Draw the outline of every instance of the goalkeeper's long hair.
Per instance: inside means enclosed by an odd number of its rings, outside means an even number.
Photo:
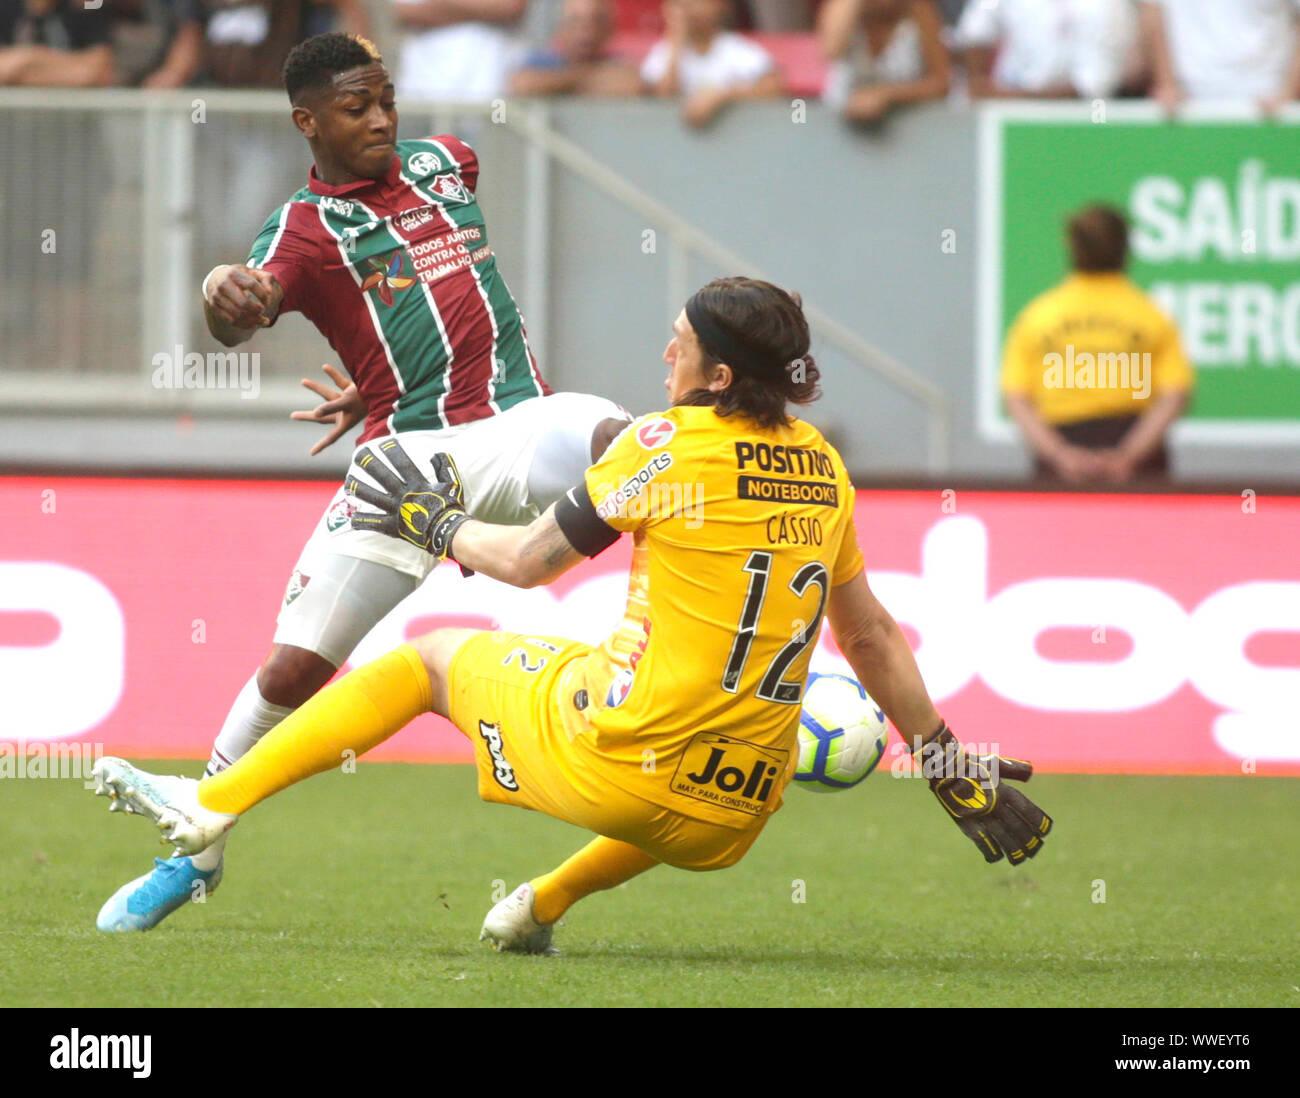
[[[790,423],[788,404],[808,405],[821,396],[818,367],[809,351],[811,339],[800,296],[764,281],[738,277],[716,279],[697,291],[685,309],[703,349],[705,375],[709,378],[722,361],[731,367],[734,381],[720,393],[699,388],[683,395],[677,404],[712,405],[719,416],[743,415],[766,429]]]

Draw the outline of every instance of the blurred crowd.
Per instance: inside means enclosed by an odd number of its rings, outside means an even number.
[[[661,96],[679,99],[687,122],[704,125],[731,101],[761,97],[820,96],[853,122],[874,123],[910,103],[952,96],[1050,98],[1152,97],[1172,111],[1185,101],[1247,101],[1269,111],[1300,94],[1300,0],[0,0],[0,84],[30,86],[277,87],[282,60],[295,42],[323,30],[342,29],[373,38],[388,58],[403,97],[487,101],[503,95]]]

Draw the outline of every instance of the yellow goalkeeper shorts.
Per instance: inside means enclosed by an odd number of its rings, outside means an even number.
[[[755,825],[741,830],[691,818],[634,795],[588,764],[590,745],[572,741],[560,718],[556,686],[566,664],[590,654],[592,646],[563,638],[485,631],[464,642],[452,659],[447,676],[451,721],[468,737],[474,748],[480,798],[486,801],[533,809],[604,836],[632,844],[665,864],[692,870],[724,869],[740,860],[756,839],[768,817],[755,820]]]

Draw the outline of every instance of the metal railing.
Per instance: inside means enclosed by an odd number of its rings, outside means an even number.
[[[284,98],[276,93],[197,89],[160,93],[135,90],[5,89],[0,92],[0,127],[25,112],[88,112],[91,118],[135,118],[140,130],[139,192],[122,200],[138,204],[140,230],[136,263],[125,269],[109,264],[101,288],[115,286],[120,299],[123,280],[139,282],[133,315],[138,362],[88,368],[66,364],[7,361],[9,337],[0,342],[0,406],[11,408],[176,411],[204,407],[215,395],[201,390],[157,389],[148,383],[157,349],[190,345],[197,306],[195,271],[196,187],[205,171],[197,158],[196,117],[285,116]],[[690,261],[697,257],[724,272],[775,281],[758,265],[730,249],[551,126],[548,103],[510,101],[509,106],[469,103],[403,104],[403,117],[429,117],[439,133],[466,119],[490,119],[523,140],[524,281],[522,294],[535,344],[546,347],[551,255],[547,210],[552,196],[552,165],[559,165],[667,236],[665,302],[670,322],[691,292]],[[832,345],[853,363],[920,405],[927,419],[926,467],[933,475],[949,471],[953,408],[948,393],[809,301],[804,309],[819,344]],[[277,414],[302,403],[301,391],[287,380],[266,385],[257,410]],[[11,227],[26,215],[6,196],[0,218]],[[31,153],[0,137],[0,159]],[[124,309],[107,309],[123,344]],[[28,189],[41,186],[38,171]]]

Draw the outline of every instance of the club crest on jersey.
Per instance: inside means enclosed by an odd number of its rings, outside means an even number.
[[[434,153],[426,151],[422,151],[414,154],[408,161],[408,169],[411,174],[422,176],[431,174],[441,166],[439,158]]]
[[[325,523],[327,531],[331,533],[348,527],[355,512],[355,506],[347,497],[333,503],[326,514]]]
[[[667,445],[674,436],[676,428],[672,422],[662,417],[653,417],[642,423],[636,430],[636,437],[639,444],[647,450],[659,449]]]
[[[299,597],[310,581],[310,577],[297,570],[292,573],[287,586],[283,604],[286,607]]]
[[[393,290],[406,290],[418,280],[414,277],[401,275],[404,263],[403,254],[399,249],[387,257],[369,257],[366,261],[373,271],[365,277],[361,285],[363,291],[377,289],[378,295],[385,305],[392,306],[394,302]]]
[[[468,202],[468,196],[462,184],[452,175],[442,175],[435,180],[430,189],[440,197],[463,203]]]
[[[622,705],[630,693],[634,682],[635,672],[630,668],[623,668],[615,676],[609,687],[605,702],[607,708],[616,708]]]

